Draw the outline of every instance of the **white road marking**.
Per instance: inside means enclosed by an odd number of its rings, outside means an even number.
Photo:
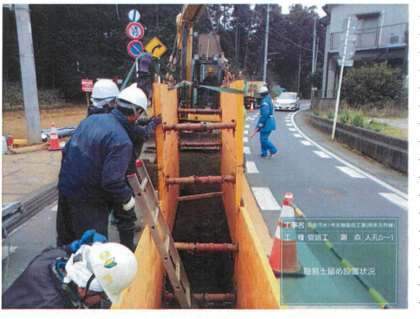
[[[10,247],[6,244],[2,246],[2,260],[3,260],[11,255],[16,251],[18,247],[16,246],[10,246]]]
[[[378,194],[394,204],[405,210],[408,210],[408,205],[407,200],[404,199],[397,195],[393,193],[380,193]]]
[[[337,168],[344,173],[353,178],[361,178],[359,179],[365,178],[365,176],[361,174],[360,174],[356,171],[349,167],[345,166],[336,166],[336,168]]]
[[[244,135],[248,135],[249,133],[249,131],[248,130],[244,130]]]
[[[251,161],[246,161],[246,171],[248,174],[252,174],[259,173],[259,171],[256,166],[255,162]]]
[[[308,146],[313,145],[309,142],[304,140],[301,140],[301,143],[306,146]]]
[[[322,158],[331,158],[330,156],[325,153],[321,151],[314,151],[315,154]]]
[[[245,146],[243,150],[244,150],[244,154],[248,154],[247,155],[251,154],[250,148],[247,146]]]
[[[51,208],[52,213],[53,212],[57,212],[58,206],[59,205],[55,205],[55,206]]]
[[[248,125],[247,123],[245,126],[245,129],[249,129],[250,127],[249,123]]]
[[[309,141],[319,148],[321,150],[335,159],[353,169],[359,173],[363,175],[380,185],[397,194],[407,200],[408,200],[408,195],[378,178],[366,172],[345,160],[331,152],[324,147],[314,141],[305,134],[299,128],[296,124],[294,119],[295,115],[299,113],[300,111],[293,114],[292,121],[295,127],[302,136]]]
[[[300,134],[296,133],[292,135],[295,137],[300,138],[302,137]]]
[[[268,187],[251,187],[257,202],[261,210],[280,210],[281,208],[274,197],[271,191]]]
[[[246,143],[248,142],[248,137],[243,136],[245,137],[243,137],[243,142]]]
[[[290,123],[285,125],[288,127],[290,127],[294,126]]]
[[[289,128],[289,131],[294,132],[298,131],[294,128]]]

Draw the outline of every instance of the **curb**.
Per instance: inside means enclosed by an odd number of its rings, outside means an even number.
[[[408,142],[404,140],[380,134],[361,128],[349,126],[341,123],[337,123],[336,136],[336,140],[347,145],[356,150],[389,167],[406,174],[408,173]],[[304,116],[308,119],[310,124],[315,128],[326,133],[331,133],[333,122],[329,120],[310,114],[305,113]]]

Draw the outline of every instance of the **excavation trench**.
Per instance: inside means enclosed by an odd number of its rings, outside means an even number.
[[[179,202],[173,232],[174,242],[203,243],[231,243],[230,235],[223,204],[221,197],[181,202]],[[234,272],[234,252],[213,252],[179,251],[190,282],[193,293],[225,294],[234,292],[233,276]],[[201,176],[216,175],[220,174],[220,152],[189,151],[181,152],[180,167],[181,176],[189,176],[194,175]],[[190,184],[180,186],[180,196],[220,191],[220,185],[206,184]],[[200,308],[234,308],[234,300],[214,301],[202,301],[197,301]],[[163,306],[169,308],[177,308],[177,302],[172,298],[167,298],[163,293],[164,301]],[[172,292],[170,285],[167,280],[165,286],[166,292]]]

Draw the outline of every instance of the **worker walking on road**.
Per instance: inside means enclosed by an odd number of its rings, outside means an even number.
[[[276,129],[276,125],[274,116],[273,111],[273,106],[271,97],[268,89],[265,84],[259,89],[259,93],[262,99],[260,107],[260,116],[257,125],[256,131],[260,133],[261,154],[259,155],[263,158],[266,158],[268,155],[273,156],[278,152],[276,147],[270,142],[269,137],[272,131]]]
[[[46,249],[41,254],[34,258],[25,270],[5,292],[2,296],[2,307],[8,309],[61,309],[94,308],[109,308],[110,303],[119,303],[120,293],[132,283],[137,271],[137,260],[133,253],[125,246],[115,243],[106,243],[106,238],[93,230],[87,230],[80,239],[67,246]]]
[[[89,105],[87,115],[97,114],[108,113],[115,107],[116,99],[120,92],[115,82],[109,79],[100,79],[96,81],[93,87],[91,99],[92,104]]]
[[[126,177],[129,165],[133,158],[133,138],[148,131],[153,130],[160,121],[160,118],[153,118],[146,129],[137,127],[135,123],[141,114],[147,110],[147,98],[142,90],[133,85],[125,89],[119,94],[116,107],[109,114],[92,115],[82,121],[63,150],[63,157],[58,181],[59,197],[57,215],[57,246],[69,244],[80,236],[87,229],[94,229],[107,236],[110,202],[115,211],[121,243],[134,250],[133,240],[136,217],[134,209],[135,203],[132,191],[127,182]]]

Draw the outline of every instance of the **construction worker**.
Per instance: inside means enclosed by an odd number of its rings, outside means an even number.
[[[156,125],[160,123],[160,118],[153,118],[145,129],[135,125],[140,115],[147,110],[147,98],[143,91],[133,85],[121,91],[117,99],[117,105],[109,114],[92,115],[83,120],[77,128],[63,150],[63,157],[58,182],[59,196],[57,214],[57,246],[69,244],[80,236],[87,229],[95,229],[106,236],[108,232],[109,206],[111,202],[118,222],[117,226],[121,243],[134,250],[133,240],[136,217],[134,209],[135,203],[131,189],[126,180],[126,176],[129,165],[133,158],[133,139],[154,129]]]
[[[106,238],[90,229],[91,235],[90,240],[83,242],[79,240],[66,247],[47,248],[39,255],[33,259],[25,270],[5,292],[2,296],[2,307],[8,309],[61,309],[94,308],[109,308],[110,303],[119,303],[120,293],[132,283],[137,271],[137,261],[133,253],[123,245],[115,243],[105,243]]]
[[[267,157],[269,152],[270,157],[275,155],[278,152],[276,147],[269,141],[269,136],[274,129],[275,131],[276,125],[275,120],[273,112],[273,107],[272,100],[267,87],[265,83],[260,88],[258,92],[261,98],[260,111],[260,116],[258,121],[256,130],[260,133],[261,155],[262,159]]]
[[[109,113],[115,105],[115,101],[119,93],[119,90],[116,84],[112,80],[108,79],[100,79],[96,81],[93,87],[91,99],[92,104],[89,105],[87,115],[97,114],[104,113]]]

